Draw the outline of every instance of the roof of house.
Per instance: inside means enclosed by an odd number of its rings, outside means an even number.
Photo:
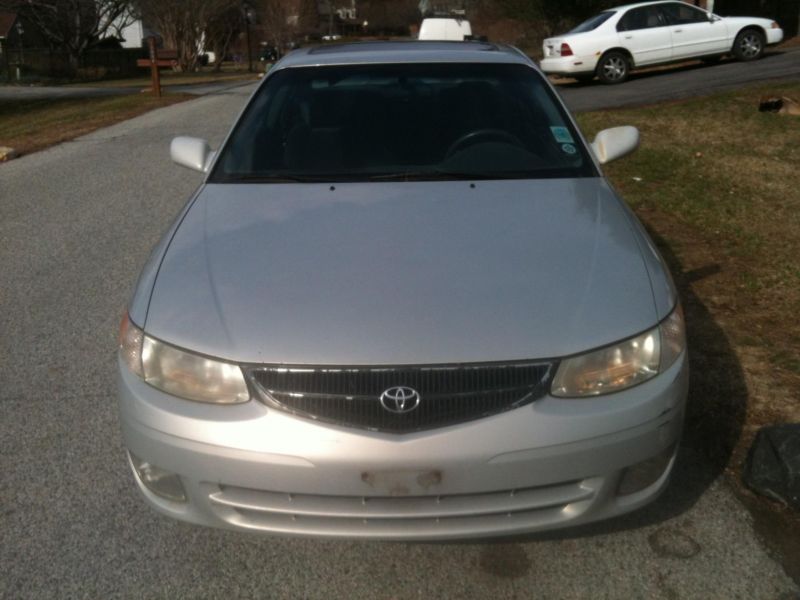
[[[0,40],[7,37],[17,18],[17,14],[16,13],[0,11]]]

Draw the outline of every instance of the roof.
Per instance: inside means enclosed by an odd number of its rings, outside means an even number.
[[[451,62],[486,63],[511,63],[533,65],[532,61],[519,51],[509,46],[477,41],[455,42],[433,41],[413,41],[360,42],[324,45],[296,50],[290,53],[275,65],[274,69],[295,67],[352,64]]]
[[[5,38],[7,37],[17,18],[17,13],[6,12],[0,11],[0,38]]]

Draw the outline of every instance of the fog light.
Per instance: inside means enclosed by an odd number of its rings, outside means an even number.
[[[152,492],[162,498],[175,502],[185,503],[187,498],[179,476],[173,473],[160,468],[129,453],[131,462],[139,478],[145,486]]]
[[[649,459],[624,469],[617,491],[618,496],[629,495],[641,491],[654,483],[661,477],[668,465],[675,451],[676,445],[677,444],[673,443],[659,454]]]

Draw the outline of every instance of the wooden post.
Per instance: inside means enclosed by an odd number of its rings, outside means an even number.
[[[156,43],[155,37],[149,37],[148,42],[150,58],[151,71],[152,87],[153,92],[156,97],[160,98],[162,94],[157,56]]]

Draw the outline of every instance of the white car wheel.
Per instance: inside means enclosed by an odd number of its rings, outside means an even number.
[[[760,32],[754,29],[747,29],[738,34],[734,43],[733,52],[737,59],[744,61],[754,60],[760,57],[763,53],[765,44],[764,35]]]
[[[613,51],[606,54],[600,59],[597,69],[597,75],[602,82],[606,84],[615,84],[624,82],[628,77],[630,69],[629,58],[622,53]]]

